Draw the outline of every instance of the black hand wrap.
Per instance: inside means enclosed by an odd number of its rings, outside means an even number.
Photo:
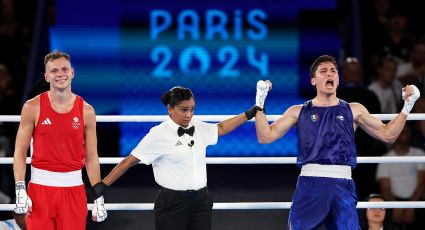
[[[245,111],[245,114],[248,120],[252,120],[251,119],[256,116],[257,111],[263,111],[263,109],[262,109],[258,106],[254,106],[249,109]]]
[[[92,195],[93,200],[95,200],[101,196],[104,196],[106,193],[109,187],[110,186],[108,186],[102,182],[100,182],[96,184],[90,189],[91,197]]]

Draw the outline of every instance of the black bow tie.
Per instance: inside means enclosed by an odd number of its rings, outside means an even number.
[[[182,136],[186,133],[191,136],[193,136],[195,129],[195,127],[193,126],[187,129],[185,129],[181,127],[178,128],[177,133],[180,136]]]

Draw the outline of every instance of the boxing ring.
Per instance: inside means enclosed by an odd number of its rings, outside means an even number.
[[[207,164],[296,164],[296,157],[212,157],[207,159]],[[290,209],[292,202],[227,202],[225,203],[214,203],[213,210],[265,210]],[[372,208],[425,208],[425,201],[385,201],[383,202],[358,202],[357,209]],[[149,116],[124,115],[118,116],[105,116],[99,115],[96,122],[163,122],[169,115]],[[357,157],[358,164],[379,163],[425,163],[425,157]],[[106,202],[105,206],[108,211],[120,211],[124,210],[129,211],[146,211],[153,210],[154,203],[110,203]],[[235,116],[233,115],[195,115],[194,118],[202,121],[215,122],[219,122]],[[0,115],[0,122],[19,122],[21,116],[13,115]],[[107,158],[99,158],[101,164],[118,164],[123,158],[119,157]],[[389,121],[398,114],[372,114],[376,117],[384,121]],[[425,120],[425,114],[410,114],[406,120]],[[11,211],[15,206],[15,204],[0,204],[0,211]],[[13,164],[13,158],[0,158],[0,164]],[[268,121],[274,121],[281,117],[281,115],[267,115]],[[31,162],[31,158],[27,158],[27,165]],[[88,208],[91,209],[92,204],[88,204]]]

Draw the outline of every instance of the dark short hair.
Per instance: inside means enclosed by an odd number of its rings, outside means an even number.
[[[58,59],[63,57],[64,58],[70,62],[71,62],[71,59],[69,54],[58,50],[56,50],[52,52],[47,54],[44,59],[44,65],[46,66],[49,61]]]
[[[316,76],[314,75],[317,70],[318,66],[322,63],[326,62],[330,62],[334,64],[337,70],[338,70],[338,66],[336,62],[336,60],[333,56],[327,55],[321,55],[314,61],[310,68],[310,77],[313,78]]]
[[[194,98],[194,96],[192,92],[189,88],[187,88],[180,86],[176,86],[163,93],[161,97],[161,100],[164,105],[169,105],[172,107],[176,106],[177,105],[181,102],[185,100],[190,100],[188,99]]]

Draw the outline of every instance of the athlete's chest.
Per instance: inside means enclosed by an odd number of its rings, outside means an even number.
[[[78,114],[70,114],[59,116],[45,114],[39,117],[39,121],[36,129],[38,134],[43,135],[57,136],[59,137],[65,135],[78,135],[83,133],[84,129],[83,117]]]

